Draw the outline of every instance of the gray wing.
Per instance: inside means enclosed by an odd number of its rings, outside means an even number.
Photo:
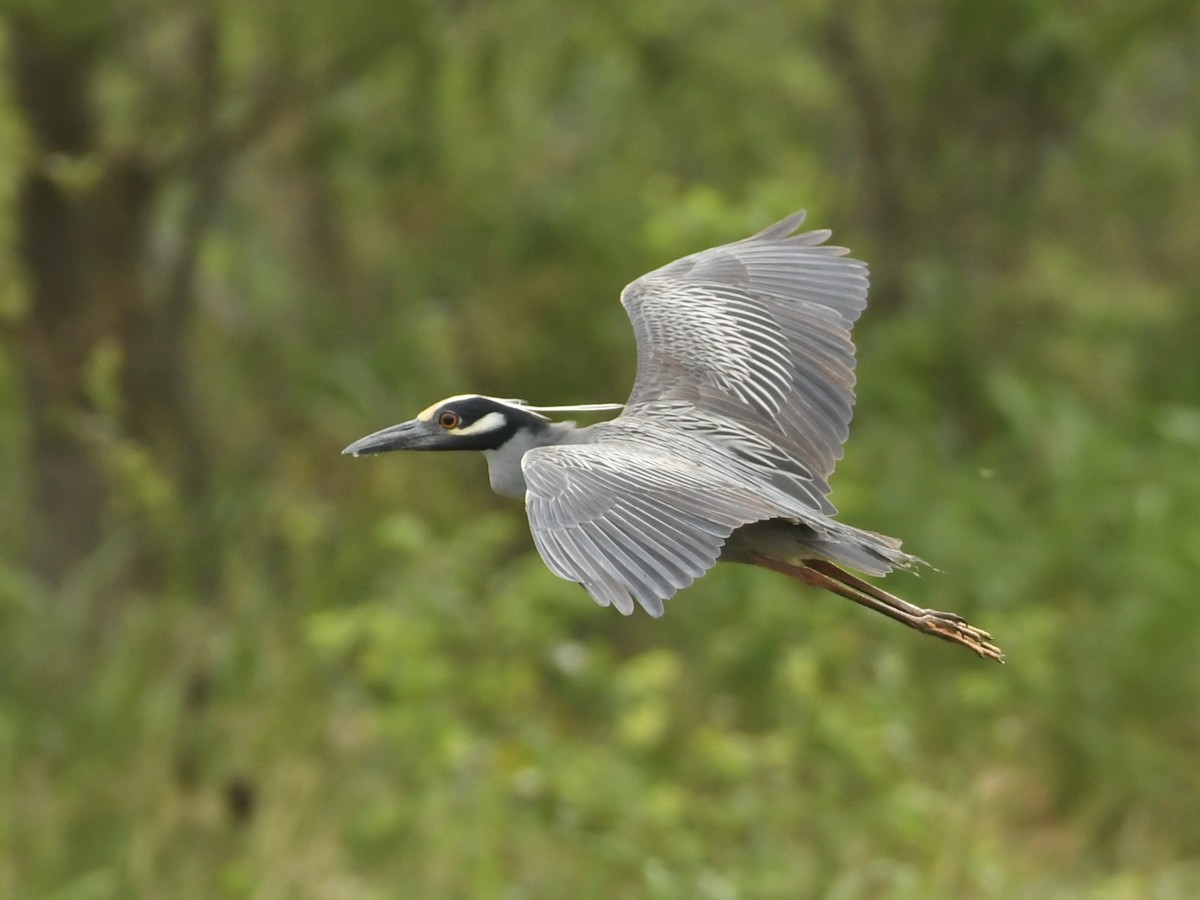
[[[523,456],[527,512],[535,545],[549,569],[562,578],[582,584],[600,605],[615,605],[624,615],[633,612],[635,601],[656,617],[663,614],[663,602],[714,566],[726,540],[737,526],[777,515],[779,509],[735,481],[723,479],[672,452],[631,442],[612,441],[603,443],[534,448]]]
[[[638,349],[638,373],[625,413],[636,416],[640,408],[661,400],[688,402],[703,412],[734,418],[748,424],[809,470],[817,496],[828,494],[827,479],[840,456],[852,414],[855,355],[850,329],[867,304],[868,274],[865,263],[845,257],[846,249],[824,245],[831,232],[815,231],[792,235],[805,217],[803,210],[745,240],[687,256],[637,279],[622,291],[622,302],[634,326]]]

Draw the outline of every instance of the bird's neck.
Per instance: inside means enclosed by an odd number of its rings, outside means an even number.
[[[526,452],[541,446],[578,443],[586,439],[587,428],[579,428],[572,422],[555,422],[546,424],[544,428],[536,430],[522,429],[498,449],[484,451],[488,464],[491,487],[497,494],[513,497],[525,497],[526,486],[521,466],[521,460]]]

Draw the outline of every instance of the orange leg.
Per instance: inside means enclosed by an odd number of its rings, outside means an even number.
[[[1003,662],[1005,657],[999,647],[990,642],[991,637],[989,633],[968,624],[961,616],[951,613],[926,609],[913,605],[890,593],[845,571],[829,561],[817,559],[805,560],[803,565],[797,566],[756,554],[750,554],[748,561],[761,567],[788,575],[811,585],[825,589],[890,617],[914,629],[967,647],[982,657]]]

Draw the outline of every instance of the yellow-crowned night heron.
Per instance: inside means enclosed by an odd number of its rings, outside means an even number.
[[[665,601],[722,560],[758,565],[834,592],[928,634],[964,645],[984,657],[1003,660],[988,634],[954,614],[919,608],[845,571],[838,564],[877,576],[921,562],[900,550],[900,540],[836,522],[827,482],[847,436],[852,412],[855,356],[850,329],[867,304],[867,266],[826,243],[830,231],[794,233],[804,220],[803,210],[745,240],[686,256],[632,282],[620,296],[637,335],[638,369],[631,395],[617,418],[587,427],[548,420],[546,413],[622,408],[613,404],[545,408],[468,393],[431,405],[412,420],[365,436],[342,452],[356,456],[399,450],[483,450],[495,492],[524,498],[534,542],[546,564],[557,576],[582,584],[597,602],[629,614],[638,604],[653,616],[662,615]]]

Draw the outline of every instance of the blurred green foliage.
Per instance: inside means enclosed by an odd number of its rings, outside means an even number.
[[[7,0],[0,8],[0,63],[17,72],[34,35],[82,71],[97,138],[85,154],[46,153],[13,77],[0,82],[0,493],[0,896],[49,898],[756,897],[1193,897],[1200,893],[1200,464],[1200,13],[1194,3],[980,4],[966,0],[729,6],[718,2],[276,3]],[[546,403],[621,400],[633,378],[633,338],[615,297],[624,282],[683,253],[747,234],[800,206],[874,267],[873,305],[859,327],[859,413],[833,495],[848,522],[896,534],[941,571],[889,580],[901,594],[988,627],[1010,656],[1003,669],[765,572],[722,566],[673,601],[664,620],[614,616],[547,572],[532,549],[520,506],[489,494],[481,460],[446,456],[342,460],[339,447],[449,394],[470,390]],[[127,374],[141,345],[106,337],[90,347],[66,421],[104,481],[102,539],[68,570],[48,573],[32,563],[39,402],[28,385],[29,324],[37,307],[19,209],[30,172],[48,177],[67,199],[86,196],[119,159],[141,160],[153,175],[135,276],[149,304],[164,304],[179,277],[194,301],[179,359],[198,443],[174,439],[160,419],[140,430]]]

